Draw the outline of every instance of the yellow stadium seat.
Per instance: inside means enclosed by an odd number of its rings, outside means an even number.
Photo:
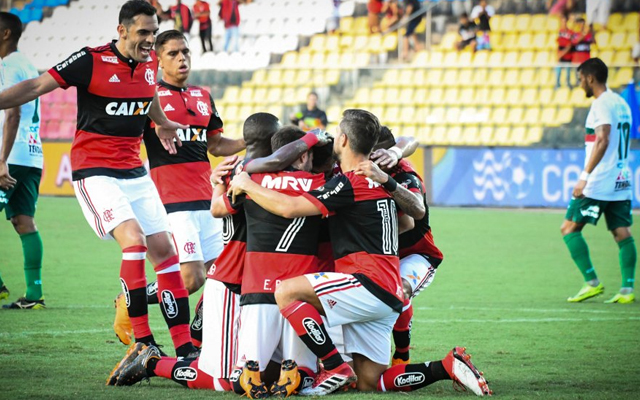
[[[609,47],[611,36],[609,32],[610,31],[608,31],[603,30],[596,33],[595,38],[597,48],[602,50],[603,49],[608,49]]]
[[[257,70],[253,73],[252,78],[248,85],[249,86],[261,86],[265,85],[267,72],[265,69],[261,69]]]
[[[390,87],[385,89],[384,96],[384,103],[387,104],[396,105],[400,103],[400,91],[398,87]]]
[[[565,124],[571,122],[571,121],[573,117],[573,109],[569,107],[560,107],[556,117],[559,124]]]
[[[326,110],[327,117],[329,121],[339,121],[341,118],[342,110],[341,112],[341,107],[337,105],[331,105],[333,106],[329,106]]]
[[[453,68],[448,68],[450,69],[446,69],[443,75],[442,80],[442,84],[445,86],[455,86],[458,82],[458,70]]]
[[[515,48],[517,43],[518,37],[517,33],[511,31],[509,32],[504,34],[502,38],[501,46],[505,51],[514,50]]]
[[[533,87],[528,87],[524,89],[523,90],[521,96],[521,104],[525,106],[533,106],[539,104],[538,99],[538,89]]]
[[[369,39],[366,50],[371,53],[379,53],[383,51],[384,50],[382,46],[382,38],[380,34],[374,34],[369,37]]]
[[[324,52],[325,50],[325,40],[326,36],[321,34],[317,34],[317,35],[312,36],[309,46],[309,49],[313,52]]]
[[[463,107],[460,112],[460,116],[459,120],[462,125],[476,124],[477,123],[479,118],[478,118],[477,114],[476,109],[475,107]]]
[[[373,88],[371,91],[369,102],[371,104],[379,105],[380,104],[384,104],[386,101],[385,90],[382,88]]]
[[[574,87],[571,91],[570,95],[569,96],[569,100],[567,104],[576,107],[583,107],[585,104],[585,100],[586,98],[584,90],[583,90],[579,87]]]
[[[559,18],[555,17],[547,17],[546,20],[546,30],[553,33],[557,34],[560,28],[560,22]]]
[[[442,103],[446,105],[455,105],[459,103],[458,96],[458,92],[459,92],[458,88],[449,88],[445,91]]]
[[[406,124],[402,126],[402,128],[399,133],[403,136],[416,138],[417,134],[417,128],[415,124],[410,124],[408,125]]]
[[[399,84],[402,84],[402,80],[399,78],[400,72],[398,69],[389,69],[387,70],[386,70],[380,83],[379,86],[395,86]]]
[[[363,53],[356,53],[354,58],[353,60],[353,64],[348,63],[347,65],[348,65],[352,68],[363,68],[367,66],[369,64],[370,58],[369,54],[365,52],[361,52]]]
[[[340,71],[336,69],[331,69],[326,71],[325,80],[325,84],[333,86],[338,84],[340,79]]]
[[[452,52],[445,53],[445,55],[443,59],[442,66],[447,67],[459,66],[458,65],[458,52],[450,51]]]
[[[509,86],[520,86],[519,76],[520,70],[518,69],[513,68],[511,69],[507,69],[505,74],[504,77],[504,85]]]
[[[503,44],[503,39],[504,35],[500,32],[492,31],[490,35],[490,42],[492,50],[502,51],[505,50]],[[492,20],[492,24],[493,26],[493,22]]]
[[[365,87],[363,88],[359,88],[356,92],[355,97],[354,95],[353,101],[358,104],[370,104],[371,90],[370,88]]]
[[[441,125],[433,127],[426,129],[429,131],[427,144],[441,145],[446,144],[446,127]]]
[[[612,35],[608,41],[602,43],[597,39],[607,36],[609,32],[603,31],[596,33],[596,42],[599,50],[619,50],[625,47],[626,32],[617,32]]]
[[[514,67],[517,65],[518,61],[519,53],[515,51],[510,51],[506,53],[503,62],[503,66],[510,67]]]
[[[519,127],[514,127],[511,132],[511,144],[512,144],[516,146],[522,146],[526,145],[527,129],[523,126],[517,126]]]
[[[445,115],[445,108],[443,107],[433,107],[429,112],[427,116],[426,115],[425,123],[432,125],[441,123],[444,119]]]
[[[400,114],[398,118],[398,121],[404,124],[406,124],[415,123],[414,118],[416,114],[416,108],[411,106],[403,106],[400,110]]]
[[[310,91],[308,87],[302,87],[295,90],[295,94],[294,99],[295,103],[300,104],[302,104],[306,102],[309,92]]]
[[[280,64],[281,66],[286,68],[298,66],[298,53],[296,52],[288,52],[284,54]]]
[[[624,30],[629,32],[636,33],[636,35],[639,30],[639,25],[638,27],[639,21],[638,15],[638,12],[628,13],[624,16],[624,21],[623,19],[622,25],[624,28]],[[610,23],[608,26],[611,27]]]
[[[497,107],[492,110],[490,120],[495,123],[498,124],[503,124],[506,122],[507,116],[507,108],[505,107]]]
[[[531,15],[527,14],[520,14],[515,17],[515,29],[521,32],[526,32],[530,31],[530,29]]]
[[[479,68],[481,69],[475,69],[471,83],[474,86],[485,86],[488,78],[487,73],[488,75],[487,69],[483,68]]]
[[[540,118],[540,108],[536,107],[527,107],[525,111],[524,115],[522,118],[522,123],[529,125],[537,125],[541,123]]]
[[[446,110],[445,117],[445,121],[449,124],[458,124],[460,123],[460,119],[461,111],[459,107],[448,107]]]
[[[494,130],[492,126],[482,126],[479,131],[479,144],[484,145],[489,145],[493,143],[493,132]]]
[[[617,70],[610,84],[612,88],[616,88],[627,85],[633,78],[633,71],[631,67],[625,67]]]
[[[507,14],[508,15],[503,15],[501,20],[500,23],[500,31],[507,32],[512,32],[517,30],[516,25],[515,27],[516,21],[515,15]],[[491,22],[493,23],[493,18]]]
[[[463,145],[471,146],[475,146],[480,144],[479,130],[477,126],[467,126],[463,129],[462,136],[462,141],[461,139]]]
[[[552,68],[540,68],[537,72],[537,76],[538,78],[536,83],[541,87],[553,87],[555,84],[555,77],[554,72]]]
[[[551,104],[554,105],[561,106],[569,103],[570,93],[570,91],[568,87],[561,87],[557,89],[556,88]]]
[[[256,88],[253,95],[252,102],[254,104],[266,104],[268,101],[267,97],[268,93],[267,88],[261,87],[263,88]]]
[[[503,15],[497,14],[492,17],[491,18],[491,24],[492,32],[501,32],[502,30],[502,21]]]
[[[443,53],[439,51],[431,51],[429,55],[429,64],[433,67],[442,67],[443,63],[444,57]]]
[[[449,144],[454,145],[460,145],[463,143],[462,136],[462,130],[461,126],[452,126],[447,129],[446,140]]]
[[[234,104],[238,104],[238,100],[240,88],[236,86],[230,86],[226,88],[222,98],[222,101],[225,103]]]
[[[225,125],[228,120],[230,122],[239,120],[238,111],[239,111],[239,107],[234,105],[228,105],[230,106],[226,106],[223,110],[219,110],[220,114],[224,116],[225,120]]]
[[[293,86],[296,81],[297,74],[297,70],[293,69],[286,69],[288,70],[283,70],[280,85],[285,86]]]
[[[253,97],[253,88],[252,88],[244,87],[246,88],[241,88],[238,97],[238,103],[241,104],[248,104],[252,103]]]
[[[422,125],[426,124],[427,119],[430,113],[430,108],[426,107],[418,107],[415,112],[414,117],[415,122]]]
[[[455,46],[458,40],[458,36],[457,32],[447,32],[443,37],[440,46],[443,50],[455,50]]]
[[[491,67],[502,67],[503,65],[503,53],[498,51],[492,51],[488,59],[487,65]]]
[[[493,141],[496,145],[509,145],[510,143],[510,128],[506,126],[499,126],[495,131]]]
[[[541,88],[538,94],[538,98],[539,104],[546,105],[552,104],[551,103],[551,101],[554,96],[554,89],[552,88]]]
[[[333,52],[334,53],[329,53],[326,55],[325,64],[330,67],[333,68],[339,68],[340,64],[340,59],[341,53]]]
[[[352,45],[353,52],[354,51],[366,51],[368,47],[369,37],[368,35],[358,35],[354,37],[354,41]]]
[[[426,100],[426,104],[434,105],[441,104],[444,96],[444,93],[442,88],[431,88],[427,94],[428,98]]]
[[[312,87],[319,88],[317,87],[322,87],[326,86],[325,79],[326,70],[315,70],[313,74],[312,75],[312,79],[311,83]]]
[[[534,52],[532,51],[525,51],[521,53],[520,52],[520,56],[518,60],[518,65],[522,67],[527,67],[533,65],[534,61]]]
[[[355,36],[349,35],[341,35],[339,41],[339,47],[343,49],[343,50],[347,49],[351,49],[353,47],[354,37]]]
[[[400,91],[399,98],[399,104],[406,105],[413,105],[412,101],[414,94],[414,89],[409,87],[405,88],[404,88]]]
[[[487,123],[491,122],[490,118],[492,110],[491,107],[486,106],[477,108],[473,119],[478,122],[483,123]]]
[[[491,69],[489,73],[488,79],[485,84],[487,84],[491,86],[495,86],[499,87],[504,85],[504,79],[503,81],[504,74],[504,70],[502,69]]]
[[[298,71],[296,78],[294,82],[294,85],[286,85],[289,86],[305,86],[309,85],[312,80],[312,71],[308,69],[302,69]]]
[[[337,52],[339,49],[340,45],[339,41],[340,37],[336,35],[331,35],[326,37],[324,50],[327,52]]]
[[[286,105],[294,105],[298,106],[296,99],[295,100],[296,94],[296,89],[292,87],[287,87],[283,89],[282,95],[282,99],[281,101]]]
[[[519,88],[515,87],[509,87],[507,91],[505,96],[505,100],[506,104],[508,104],[512,106],[521,104],[521,91]]]
[[[485,87],[481,87],[476,90],[476,93],[473,101],[473,103],[480,106],[492,104],[490,103],[490,99],[492,92],[491,88]]]
[[[238,112],[238,121],[242,121],[248,117],[252,114],[253,114],[253,106],[244,104],[246,105],[240,105]]]
[[[282,96],[282,92],[283,92],[281,88],[269,88],[268,90],[267,99],[267,103],[273,104],[277,104],[281,102]]]
[[[426,85],[431,86],[441,86],[443,85],[443,81],[442,77],[444,72],[440,69],[431,69],[427,71]]]
[[[387,35],[383,38],[382,47],[383,49],[388,52],[396,50],[398,46],[398,42],[397,35]]]
[[[598,52],[597,57],[601,59],[604,63],[608,65],[612,64],[613,59],[614,55],[614,51],[612,50],[606,50],[604,51]]]
[[[620,13],[612,13],[609,17],[607,26],[613,31],[620,31],[624,30],[623,21],[623,15]]]
[[[488,64],[489,55],[487,51],[480,51],[476,53],[475,53],[472,61],[472,65],[476,67],[486,67]]]
[[[417,86],[415,87],[420,87],[425,86],[426,80],[426,73],[427,71],[423,69],[417,69],[413,72],[413,76],[412,80],[408,81],[410,85]]]
[[[489,104],[496,105],[502,105],[506,103],[506,92],[504,88],[500,87],[501,88],[496,88],[492,89]]]
[[[355,18],[353,29],[353,33],[358,34],[368,34],[369,32],[367,17],[357,17],[359,18]]]
[[[531,31],[538,32],[545,32],[546,30],[546,19],[550,17],[544,14],[536,14],[531,16],[530,27]]]
[[[631,52],[629,51],[618,51],[614,53],[614,58],[613,56],[612,64],[617,65],[625,65],[630,64],[633,62],[631,56]]]
[[[520,70],[520,85],[527,87],[536,86],[537,86],[536,79],[536,70],[531,68],[524,68]]]
[[[469,87],[462,87],[460,90],[458,98],[459,103],[464,105],[468,105],[473,104],[473,101],[475,97],[475,92],[473,88]]]
[[[311,61],[311,65],[316,68],[318,68],[324,66],[326,57],[325,53],[316,53],[312,55]]]
[[[531,47],[536,50],[543,50],[547,49],[548,37],[548,35],[544,32],[538,32],[533,36]]]
[[[518,40],[516,44],[516,49],[521,50],[529,50],[533,47],[535,47],[535,45],[533,37],[530,33],[521,33],[518,38]]]
[[[414,57],[412,64],[415,66],[421,67],[425,67],[429,65],[429,54],[428,52],[423,50],[424,51],[419,51]]]
[[[457,82],[453,83],[454,85],[456,84],[463,87],[466,87],[472,82],[473,78],[473,69],[469,68],[459,69],[458,79],[457,77]]]
[[[388,125],[394,123],[398,123],[400,114],[400,110],[399,107],[395,106],[389,106],[391,107],[386,107],[385,111],[382,116],[382,120],[384,124]]]
[[[627,51],[631,50],[633,47],[638,41],[638,30],[637,30],[633,32],[628,32],[625,38],[625,42],[623,44],[619,45],[618,50]]]
[[[414,86],[413,79],[414,75],[414,71],[410,69],[405,69],[401,70],[398,70],[398,74],[394,83],[390,85],[386,85],[389,86]]]
[[[459,53],[458,54],[458,58],[457,65],[455,66],[462,67],[466,67],[471,66],[472,63],[473,53],[469,51],[463,51]]]
[[[354,68],[355,58],[354,54],[350,52],[346,52],[344,53],[340,53],[338,56],[338,62],[332,65],[336,65],[340,68],[345,69],[350,69]]]
[[[417,105],[422,105],[427,104],[428,95],[428,91],[426,88],[422,87],[415,90],[413,99],[413,103]]]
[[[541,141],[543,136],[543,128],[541,127],[530,127],[527,131],[526,138],[525,140],[527,144],[533,144],[537,143]]]
[[[511,109],[510,107],[506,120],[506,122],[513,125],[523,124],[524,122],[523,118],[524,114],[524,109],[521,107],[512,107]]]
[[[299,66],[306,66],[311,65],[311,53],[299,53],[299,55],[297,61],[297,65],[295,65],[296,67]]]
[[[343,33],[349,33],[353,30],[354,24],[354,18],[350,17],[344,17],[340,18],[339,26],[339,30]]]

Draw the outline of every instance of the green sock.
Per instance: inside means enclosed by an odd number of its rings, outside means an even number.
[[[566,235],[563,238],[568,248],[572,258],[580,270],[586,282],[597,279],[597,276],[589,255],[589,248],[581,232],[574,232]]]
[[[3,280],[2,279],[0,275],[0,286],[1,288],[4,284]]]
[[[622,283],[621,287],[634,288],[634,279],[637,257],[637,253],[634,239],[632,236],[618,242],[619,250],[619,260],[622,277]]]
[[[20,236],[22,243],[24,258],[24,267],[26,286],[27,288],[25,297],[29,300],[37,300],[41,299],[43,295],[42,290],[42,284],[41,275],[43,255],[43,246],[39,231],[28,233]]]

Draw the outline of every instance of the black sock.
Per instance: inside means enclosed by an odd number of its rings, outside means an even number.
[[[148,376],[151,377],[156,376],[155,371],[156,366],[157,364],[160,360],[154,357],[152,357],[147,361],[146,370]]]
[[[195,352],[197,352],[197,350],[193,344],[189,342],[184,344],[176,349],[176,357],[187,357],[191,354]]]
[[[158,286],[157,281],[156,281],[149,283],[146,287],[147,303],[150,304],[159,304],[159,300],[157,296]]]

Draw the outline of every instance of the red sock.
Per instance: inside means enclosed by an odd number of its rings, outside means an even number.
[[[230,391],[231,387],[229,383],[226,379],[222,379],[214,378],[199,369],[198,364],[199,359],[178,361],[176,358],[162,357],[155,365],[152,370],[153,375],[173,380],[175,382],[192,389],[207,389],[219,391]]]
[[[138,340],[142,339],[148,341],[149,337],[153,340],[148,320],[148,309],[146,297],[145,261],[147,248],[144,246],[131,246],[122,250],[122,260],[120,274],[121,285],[127,301],[127,308],[133,329],[135,338]]]
[[[386,370],[381,376],[378,382],[377,391],[412,391],[422,388],[440,380],[450,379],[443,366],[441,361],[434,361],[425,363],[396,365]]]
[[[186,344],[191,343],[191,339],[189,327],[190,318],[189,314],[188,293],[184,285],[180,272],[179,257],[175,255],[154,267],[157,275],[158,287],[158,297],[161,310],[169,329],[175,348],[177,349]],[[178,354],[178,356],[183,356],[187,354]]]
[[[393,329],[393,336],[395,348],[394,358],[401,359],[405,361],[409,360],[409,352],[411,332],[411,324],[413,313],[413,309],[410,300],[406,299],[403,308],[404,310],[397,319]]]

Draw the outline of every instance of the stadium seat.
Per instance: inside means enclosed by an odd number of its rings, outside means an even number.
[[[513,107],[509,109],[506,119],[506,122],[513,125],[517,125],[525,123],[523,118],[524,116],[524,109],[521,107]]]
[[[503,77],[504,73],[504,69],[490,69],[488,80],[487,79],[486,83],[491,86],[500,87],[504,85]]]
[[[461,145],[474,146],[479,145],[480,143],[479,130],[477,126],[465,126],[462,132],[461,141]]]
[[[489,104],[497,106],[500,105],[506,104],[506,92],[504,88],[501,87],[492,89],[491,94],[489,101]]]
[[[475,92],[474,88],[470,87],[462,87],[460,90],[458,100],[460,104],[465,105],[470,105],[474,104]]]
[[[531,15],[527,14],[520,14],[515,17],[515,29],[521,32],[526,32],[530,31],[530,29]]]
[[[507,108],[505,107],[495,107],[491,113],[491,115],[490,120],[495,123],[498,124],[502,124],[506,122],[507,118]]]
[[[401,108],[399,118],[398,116],[398,121],[404,124],[407,124],[415,122],[414,120],[415,114],[416,116],[416,111],[415,107],[407,106],[405,106]]]
[[[540,108],[536,107],[527,107],[525,111],[524,115],[522,118],[522,123],[529,125],[537,125],[541,124],[540,117]]]
[[[428,93],[428,97],[425,104],[434,105],[441,104],[444,96],[444,93],[442,88],[432,88]]]
[[[510,128],[506,126],[498,126],[496,130],[495,131],[492,143],[498,145],[509,145],[510,143]]]
[[[404,88],[400,91],[399,98],[399,104],[406,106],[413,105],[412,100],[414,96],[414,88],[410,88],[406,87],[408,88]]]
[[[537,143],[541,141],[543,136],[543,128],[541,127],[529,127],[528,131],[526,136],[525,143],[530,144],[532,144]]]
[[[550,88],[542,88],[538,93],[538,97],[539,103],[543,105],[547,105],[551,104],[551,101],[554,96],[554,89]]]
[[[479,68],[481,69],[475,69],[472,81],[472,85],[475,86],[485,86],[488,79],[488,73],[487,69],[483,68]]]
[[[539,103],[538,98],[538,88],[528,87],[524,89],[523,89],[520,103],[525,106],[529,106],[529,107],[540,104]]]
[[[570,123],[573,117],[573,109],[569,107],[560,107],[556,116],[557,121],[561,124]]]
[[[510,144],[518,146],[523,146],[527,144],[526,141],[526,128],[523,126],[516,126],[518,127],[513,127],[510,134]]]
[[[450,69],[446,69],[442,77],[442,82],[444,86],[456,86],[458,83],[458,69],[454,68],[448,68]]]
[[[560,125],[561,124],[556,118],[556,108],[554,107],[545,107],[542,109],[540,121],[544,121],[544,123],[548,126],[555,127]]]
[[[444,84],[443,79],[443,71],[440,69],[431,69],[427,71],[427,73],[426,84],[430,86],[440,86]]]
[[[489,145],[493,143],[494,130],[492,126],[482,126],[479,131],[479,138],[480,144],[485,145]]]

